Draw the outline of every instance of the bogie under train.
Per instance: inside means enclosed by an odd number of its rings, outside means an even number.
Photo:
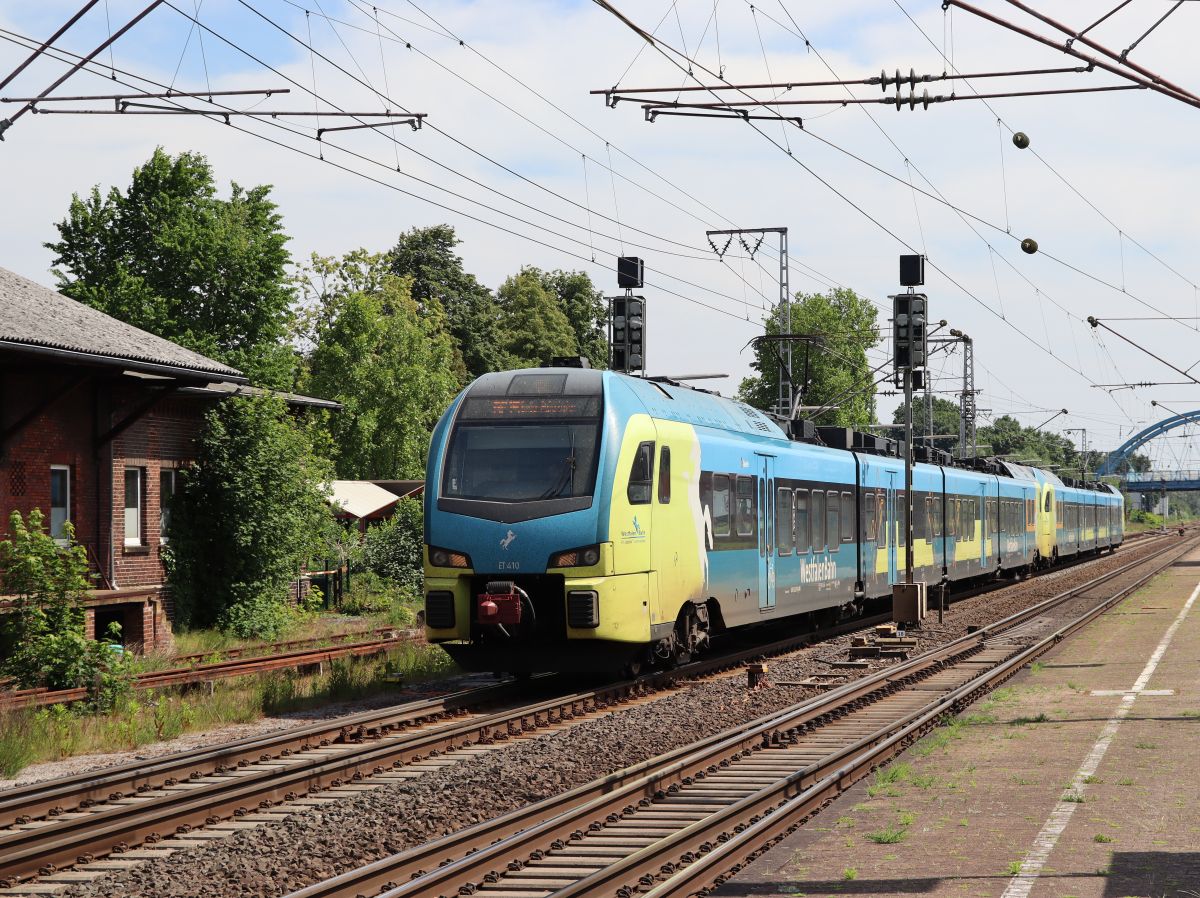
[[[443,416],[433,433],[425,494],[426,635],[468,669],[519,672],[551,670],[607,671],[684,660],[704,649],[712,634],[804,614],[841,615],[886,595],[903,575],[906,533],[903,460],[878,452],[880,442],[841,430],[823,435],[841,448],[793,440],[769,417],[744,404],[672,383],[580,368],[545,368],[484,375],[464,391]],[[1123,498],[1108,484],[1070,484],[1041,469],[994,461],[973,467],[920,463],[913,468],[913,547],[917,578],[933,585],[1017,573],[1122,543]]]

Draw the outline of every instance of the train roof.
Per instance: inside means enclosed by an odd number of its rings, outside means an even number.
[[[632,392],[651,415],[664,419],[728,431],[760,439],[806,443],[822,448],[853,450],[900,458],[903,443],[870,435],[853,435],[847,428],[823,428],[827,440],[831,432],[845,431],[845,444],[829,445],[814,433],[812,439],[793,439],[775,418],[745,403],[669,379],[636,377],[618,372],[576,367],[551,367],[489,373],[480,377],[466,390],[470,396],[540,395],[597,396],[603,393],[606,379],[610,384],[618,383]],[[924,462],[977,473],[990,473],[1030,482],[1046,482],[1058,488],[1098,492],[1120,493],[1109,484],[1098,482],[1065,482],[1051,471],[994,458],[968,460],[958,464],[945,453],[930,453],[922,447],[930,457]],[[862,436],[861,442],[851,441],[851,436]]]

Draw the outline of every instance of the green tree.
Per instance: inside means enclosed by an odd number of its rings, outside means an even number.
[[[578,342],[570,321],[560,305],[556,296],[542,284],[542,272],[535,268],[527,267],[505,281],[498,292],[501,309],[501,332],[505,349],[511,358],[511,367],[534,367],[548,365],[554,356],[573,356],[579,354]]]
[[[499,307],[491,291],[479,283],[475,277],[464,270],[462,259],[453,251],[459,242],[452,226],[443,224],[425,228],[414,228],[400,235],[396,244],[388,254],[388,264],[393,274],[410,279],[412,298],[423,307],[433,300],[443,310],[462,362],[459,373],[464,383],[490,371],[501,370],[505,365],[499,332]]]
[[[832,405],[839,407],[815,417],[816,423],[841,426],[862,427],[875,421],[874,379],[865,353],[878,342],[876,308],[849,288],[836,288],[825,294],[797,293],[791,307],[791,333],[811,337],[807,344],[797,342],[793,346],[793,378],[798,388],[802,387],[803,404],[810,406]],[[738,391],[741,400],[762,410],[773,410],[777,400],[779,385],[779,344],[764,341],[757,346],[751,368],[759,373],[743,380]],[[768,337],[781,334],[780,311],[777,307],[766,318],[765,327]],[[807,352],[807,383],[805,380]]]
[[[960,409],[958,404],[939,397],[933,397],[933,435],[955,435],[944,439],[935,439],[932,444],[941,449],[951,449],[957,446],[960,421]],[[914,399],[913,414],[915,434],[919,436],[927,433],[926,421],[927,407],[923,395],[918,394]],[[903,402],[897,407],[893,416],[893,424],[903,424],[905,417],[905,406]]]
[[[423,476],[431,431],[459,388],[459,378],[454,374],[455,350],[440,303],[432,296],[419,305],[410,293],[410,281],[390,273],[387,257],[358,250],[340,259],[313,257],[308,284],[321,283],[320,292],[310,297],[313,310],[312,349],[307,359],[307,388],[322,396],[339,400],[344,408],[326,418],[338,475],[346,479],[381,479]]]
[[[401,499],[392,517],[369,528],[364,538],[363,563],[367,570],[398,585],[409,595],[420,595],[423,582],[423,505],[418,499]]]
[[[557,270],[552,272],[538,272],[544,289],[556,297],[574,333],[579,354],[588,359],[593,369],[608,368],[609,348],[606,325],[608,317],[607,302],[602,292],[597,290],[587,273]]]
[[[313,453],[311,437],[291,418],[283,400],[271,394],[225,399],[207,413],[204,428],[196,445],[196,461],[182,472],[180,489],[173,502],[171,538],[165,552],[170,586],[175,600],[177,618],[183,626],[217,626],[245,637],[276,638],[291,620],[290,585],[311,553],[319,549],[332,519],[325,501],[331,473],[326,462]]]
[[[257,383],[274,387],[290,386],[294,354],[285,344],[291,298],[286,271],[289,260],[281,219],[265,185],[247,190],[233,183],[228,200],[219,198],[212,168],[202,155],[188,152],[172,157],[158,147],[148,162],[134,170],[130,185],[123,192],[112,186],[104,196],[96,185],[85,199],[73,194],[67,217],[56,225],[60,240],[45,244],[53,253],[60,289],[67,295],[126,322],[241,369]]]
[[[90,583],[86,553],[82,546],[73,543],[73,530],[69,522],[65,526],[68,546],[60,546],[45,530],[43,513],[35,507],[25,521],[17,510],[10,516],[8,537],[0,545],[0,584],[13,601],[12,611],[1,619],[7,642],[11,647],[0,664],[0,671],[14,679],[21,688],[46,687],[53,689],[87,687],[95,705],[107,709],[129,686],[128,668],[123,659],[101,643],[85,638],[85,600]]]

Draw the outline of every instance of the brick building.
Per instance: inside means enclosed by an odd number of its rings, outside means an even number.
[[[162,501],[175,490],[176,472],[190,459],[205,409],[225,396],[252,390],[239,371],[120,321],[0,267],[0,531],[6,531],[10,512],[40,509],[56,539],[70,520],[77,542],[85,547],[97,584],[89,601],[88,634],[103,634],[111,621],[119,622],[127,645],[150,648],[166,645],[170,639],[170,604],[164,589],[162,550],[169,539],[169,514]],[[292,403],[337,408],[336,403],[294,396]]]

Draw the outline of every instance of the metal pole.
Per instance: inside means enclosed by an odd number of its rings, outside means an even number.
[[[912,400],[913,396],[912,379],[912,369],[906,366],[903,370],[903,382],[905,397],[905,499],[906,514],[905,582],[910,585],[914,582],[913,523],[913,501],[912,490],[913,468],[913,419]]]
[[[788,262],[788,229],[784,227],[779,230],[779,262],[780,270],[779,277],[782,332],[790,337],[792,331],[791,308]],[[793,350],[791,340],[786,340],[785,345],[785,357],[786,371],[781,371],[780,380],[780,411],[790,417],[793,413],[794,400],[792,380],[793,374]]]

